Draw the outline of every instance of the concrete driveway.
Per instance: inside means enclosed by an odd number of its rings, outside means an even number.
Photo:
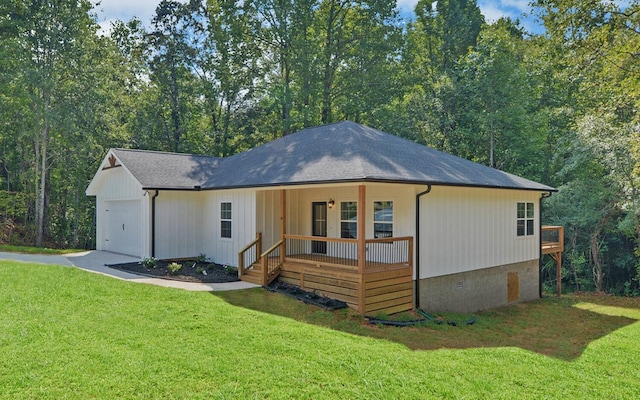
[[[125,272],[107,267],[107,265],[140,261],[139,258],[113,253],[93,250],[84,252],[62,255],[37,255],[0,252],[0,260],[9,260],[26,262],[30,263],[53,264],[79,268],[84,270],[109,276],[115,278],[139,283],[143,283],[166,287],[176,288],[193,291],[225,291],[252,288],[260,286],[241,281],[226,283],[203,283],[185,282],[156,278],[151,278]]]

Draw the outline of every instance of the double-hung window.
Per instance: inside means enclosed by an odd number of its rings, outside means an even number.
[[[232,238],[232,206],[231,202],[220,202],[220,238]]]
[[[341,202],[340,210],[341,238],[348,238],[353,239],[357,238],[357,202]]]
[[[376,201],[374,204],[374,238],[386,238],[393,237],[393,201]]]
[[[516,226],[517,236],[529,236],[534,235],[534,214],[534,203],[517,202],[517,222]]]

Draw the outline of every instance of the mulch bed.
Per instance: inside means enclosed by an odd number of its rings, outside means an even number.
[[[213,263],[198,263],[192,260],[188,261],[181,260],[176,262],[184,266],[175,274],[170,271],[168,266],[173,260],[161,260],[155,268],[147,267],[143,266],[140,262],[108,265],[108,267],[140,275],[149,277],[188,282],[209,283],[222,283],[239,281],[236,268],[231,269],[226,268],[222,265]]]
[[[342,301],[323,296],[313,292],[306,291],[298,287],[282,282],[275,281],[266,287],[268,290],[286,295],[299,300],[305,303],[314,305],[322,308],[326,310],[333,310],[342,309],[348,307],[347,303]]]

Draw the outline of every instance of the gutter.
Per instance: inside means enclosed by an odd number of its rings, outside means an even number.
[[[156,199],[159,195],[159,190],[155,189],[155,194],[152,196],[151,213],[151,257],[155,257],[155,236],[156,231],[155,227],[156,223],[155,224],[156,218]]]
[[[543,192],[539,200],[539,244],[539,298],[542,298],[543,288],[543,263],[542,244],[543,240],[542,239],[542,217],[543,203],[543,199],[551,197],[553,192],[549,191],[550,192]]]
[[[432,188],[431,184],[428,184],[426,190],[417,194],[415,206],[416,206],[415,233],[416,231],[415,250],[416,254],[415,261],[415,272],[416,276],[415,285],[415,291],[414,295],[415,301],[415,308],[420,309],[420,291],[419,287],[420,277],[420,198],[430,192]]]

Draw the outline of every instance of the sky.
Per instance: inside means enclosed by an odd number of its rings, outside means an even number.
[[[96,0],[101,3],[94,10],[98,17],[98,21],[103,31],[108,30],[112,21],[117,20],[127,21],[134,17],[138,17],[142,21],[144,25],[149,26],[156,7],[161,0]],[[522,15],[531,11],[528,4],[530,0],[478,0],[478,4],[486,21],[490,23],[495,21],[501,17],[507,16],[513,19],[519,19],[526,30],[533,33],[540,33],[541,29],[533,17],[526,17]],[[415,6],[418,0],[398,0],[398,7],[403,15],[412,15]]]

